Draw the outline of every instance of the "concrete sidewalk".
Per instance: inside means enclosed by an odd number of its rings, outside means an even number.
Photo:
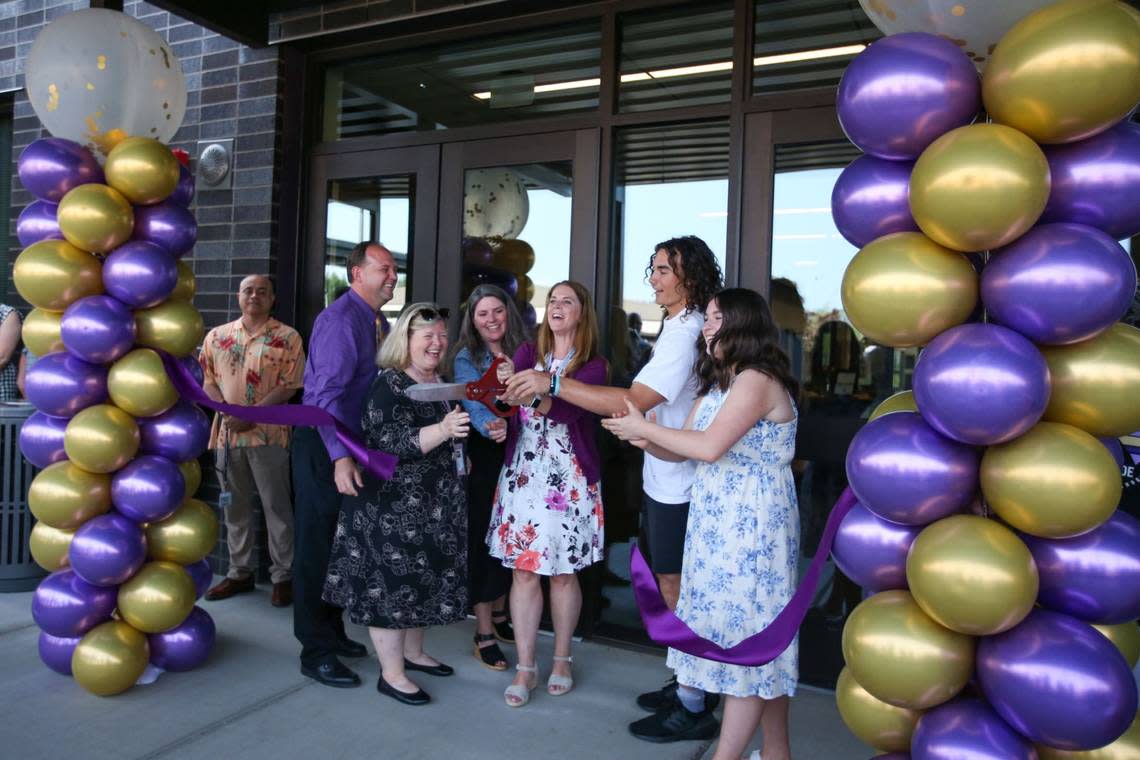
[[[712,757],[706,742],[651,745],[630,737],[626,724],[643,715],[633,704],[633,695],[661,684],[666,676],[662,657],[594,643],[575,644],[575,691],[557,699],[538,689],[524,709],[507,708],[501,695],[512,675],[483,669],[471,655],[472,622],[428,632],[427,650],[457,670],[455,677],[438,678],[417,674],[417,681],[433,696],[433,704],[419,708],[403,706],[374,692],[379,669],[375,657],[347,662],[364,678],[363,688],[340,690],[321,686],[300,675],[290,610],[270,607],[266,588],[258,592],[204,605],[218,624],[218,643],[209,661],[195,672],[163,674],[155,684],[135,687],[120,696],[99,699],[41,664],[36,651],[38,631],[30,615],[31,593],[0,594],[0,754],[24,760],[74,758],[88,760],[142,758],[417,758],[655,758],[683,760]],[[794,755],[805,760],[844,760],[873,756],[842,725],[831,694],[804,688],[792,703],[792,730]],[[552,639],[540,636],[540,677],[548,676]],[[354,628],[349,635],[367,642],[365,631]],[[514,647],[503,647],[513,663]]]

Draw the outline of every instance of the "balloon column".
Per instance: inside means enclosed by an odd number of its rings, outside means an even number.
[[[845,170],[833,191],[833,215],[843,236],[861,248],[843,276],[842,299],[850,322],[871,341],[893,347],[924,347],[914,371],[913,393],[888,400],[854,439],[846,457],[849,486],[860,502],[840,525],[833,552],[837,566],[871,594],[851,614],[841,639],[846,665],[837,690],[838,710],[855,735],[881,752],[916,758],[1138,757],[1137,690],[1133,677],[1140,613],[1140,522],[1118,511],[1122,483],[1112,451],[1096,437],[1118,437],[1140,428],[1140,330],[1119,323],[1136,294],[1137,270],[1117,239],[1140,233],[1140,126],[1127,120],[1140,100],[1140,14],[1115,0],[1066,0],[1000,23],[1000,42],[970,58],[951,41],[929,33],[947,28],[939,12],[914,15],[918,26],[875,42],[850,64],[838,89],[838,116],[849,138],[866,153]],[[981,8],[1031,9],[1042,2],[953,5],[982,27],[998,17]],[[877,24],[892,3],[863,2]],[[979,299],[986,313],[982,323],[967,323]],[[977,28],[962,36],[983,39],[994,30]],[[982,254],[980,275],[966,256]],[[973,123],[984,106],[986,122]]]
[[[38,647],[44,663],[99,696],[120,693],[135,683],[147,666],[183,671],[204,662],[214,644],[214,623],[194,603],[211,577],[206,557],[217,538],[218,524],[210,507],[193,498],[202,476],[196,459],[206,448],[209,424],[204,412],[180,400],[166,374],[157,350],[185,358],[195,350],[203,335],[203,319],[190,302],[194,292],[192,269],[181,259],[195,243],[197,223],[188,207],[195,191],[192,174],[160,139],[170,139],[181,122],[187,95],[180,65],[166,42],[145,25],[117,11],[89,8],[57,19],[40,32],[27,61],[27,90],[33,109],[54,135],[33,141],[19,157],[19,179],[36,198],[20,216],[18,235],[24,249],[15,262],[13,277],[17,290],[34,308],[26,322],[24,342],[41,357],[27,373],[27,396],[37,409],[21,429],[20,446],[25,458],[42,469],[29,488],[30,508],[38,521],[31,534],[32,557],[51,573],[33,594],[33,617],[42,630]]]

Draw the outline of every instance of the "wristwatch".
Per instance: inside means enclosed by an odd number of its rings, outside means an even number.
[[[530,403],[529,407],[533,409],[537,409],[541,404],[544,397],[540,395],[536,395]]]

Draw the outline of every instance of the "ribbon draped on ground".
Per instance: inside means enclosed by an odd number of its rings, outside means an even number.
[[[367,449],[357,434],[328,412],[317,407],[304,405],[243,406],[218,402],[208,397],[187,369],[172,356],[159,351],[166,371],[174,387],[183,399],[231,416],[254,423],[299,426],[334,426],[337,437],[370,474],[384,480],[391,479],[399,459],[389,453]]]
[[[757,666],[771,662],[791,644],[815,594],[821,572],[828,557],[839,525],[857,501],[848,487],[835,504],[827,522],[817,550],[806,574],[792,598],[768,627],[729,648],[723,648],[697,635],[666,606],[653,575],[636,545],[631,556],[632,585],[642,619],[651,638],[657,642],[694,656],[734,665]]]

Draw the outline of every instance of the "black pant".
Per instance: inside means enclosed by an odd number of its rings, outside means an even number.
[[[337,642],[346,638],[342,609],[324,602],[322,598],[332,544],[342,497],[335,488],[333,464],[316,428],[295,428],[291,449],[295,519],[293,577],[294,599],[294,634],[302,645],[301,660],[303,666],[315,667],[333,660]]]

